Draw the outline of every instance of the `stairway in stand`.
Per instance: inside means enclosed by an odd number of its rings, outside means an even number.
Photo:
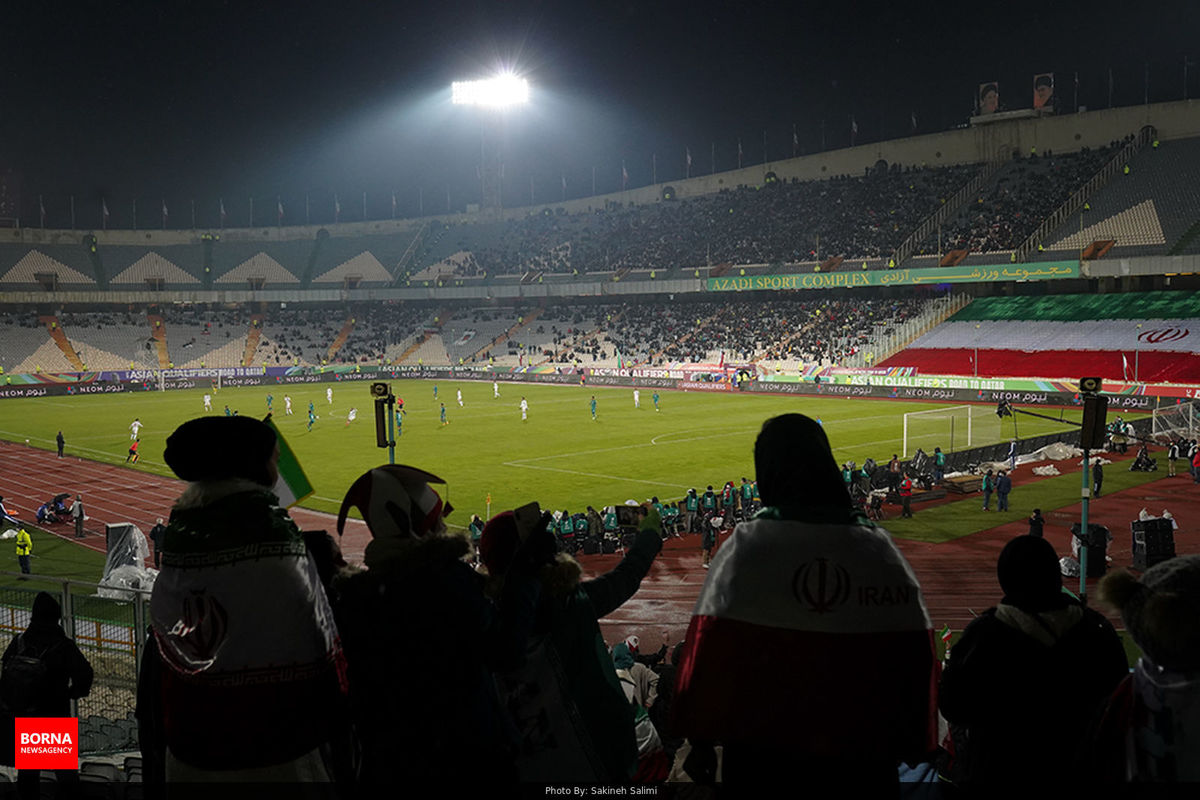
[[[262,334],[262,330],[263,314],[252,314],[250,324],[248,329],[245,347],[242,359],[242,365],[247,367],[252,365]]]
[[[347,319],[338,335],[328,349],[327,354],[327,360],[332,363],[336,355],[344,345],[355,326],[356,318]]]
[[[401,364],[417,352],[431,334],[441,330],[441,329],[452,310],[444,308],[440,310],[431,323],[427,323],[424,328],[424,333],[415,337],[413,342],[408,346],[402,354],[391,362],[391,364]]]
[[[167,369],[170,365],[167,343],[167,338],[165,326],[165,321],[161,315],[155,314],[147,314],[147,320],[151,323],[152,337],[156,345],[158,356],[158,365],[160,369]]]
[[[76,351],[59,324],[56,316],[38,316],[38,321],[45,324],[47,331],[60,349],[70,364],[77,371],[81,372],[85,371],[85,367]]]

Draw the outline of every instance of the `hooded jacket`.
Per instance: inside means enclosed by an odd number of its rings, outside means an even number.
[[[939,706],[944,717],[954,726],[955,762],[952,778],[970,783],[1037,785],[1039,781],[1059,782],[1100,706],[1128,671],[1123,648],[1107,618],[1063,594],[1057,608],[1039,611],[1023,609],[1006,601],[986,611],[968,625],[952,652],[939,686]],[[1036,727],[1036,749],[1046,754],[1036,757],[1031,751],[1030,739]],[[1035,723],[1053,717],[1052,726]]]
[[[11,640],[0,661],[2,668],[7,668],[12,659],[18,654],[39,656],[47,669],[45,694],[35,699],[35,705],[21,716],[48,717],[70,717],[70,700],[88,696],[93,682],[93,670],[74,642],[67,637],[60,624],[61,608],[57,600],[45,592],[39,592],[34,601],[30,624],[26,630]]]

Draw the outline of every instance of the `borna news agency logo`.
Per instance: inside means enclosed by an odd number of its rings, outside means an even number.
[[[1167,327],[1148,330],[1141,332],[1137,337],[1138,341],[1147,344],[1163,344],[1183,340],[1189,336],[1190,330],[1186,328],[1172,327]]]
[[[14,723],[14,767],[19,770],[75,770],[79,769],[78,744],[78,719],[74,717],[16,717]]]

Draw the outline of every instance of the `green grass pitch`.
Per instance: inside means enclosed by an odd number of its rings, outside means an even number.
[[[577,510],[654,496],[680,498],[687,489],[753,476],[753,441],[764,419],[793,411],[821,418],[839,463],[872,457],[881,463],[900,451],[903,413],[942,406],[915,402],[661,390],[660,411],[655,412],[651,389],[641,389],[641,408],[634,408],[632,388],[501,384],[499,398],[494,398],[490,382],[438,382],[438,399],[433,398],[434,382],[397,380],[392,383],[406,410],[395,461],[429,470],[447,479],[449,500],[459,511],[451,521],[464,526],[471,513],[483,513],[490,493],[493,512],[537,499],[547,508]],[[225,405],[243,415],[265,416],[267,393],[273,394],[275,419],[303,463],[316,492],[304,505],[323,511],[336,511],[346,488],[360,473],[387,461],[386,450],[375,447],[373,408],[367,382],[333,383],[333,403],[326,401],[325,384],[223,389],[213,396],[213,413],[221,414]],[[170,475],[161,457],[167,435],[183,421],[204,414],[201,390],[4,400],[0,437],[52,449],[56,431],[63,430],[68,453],[111,463],[124,463],[133,419],[142,420],[139,469]],[[1020,432],[1023,437],[1071,427],[1079,412],[1067,409],[1064,424],[1021,416]],[[999,441],[1012,437],[1012,421],[997,421],[989,432],[976,429],[976,437]],[[309,401],[319,417],[310,433],[306,428]],[[519,406],[522,395],[529,401],[528,419],[522,422]],[[290,393],[294,414],[284,414],[284,396]],[[598,417],[593,421],[588,405],[595,394]],[[440,424],[440,403],[445,403],[448,425]],[[358,419],[347,425],[347,413],[356,406]],[[462,390],[464,407],[458,406],[456,391]]]

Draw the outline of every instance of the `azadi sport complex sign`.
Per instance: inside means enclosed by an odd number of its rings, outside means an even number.
[[[788,275],[761,275],[707,278],[707,290],[713,292],[731,292],[761,290],[792,290],[904,285],[908,286],[953,283],[971,283],[1005,281],[1014,282],[1067,279],[1081,276],[1078,261],[1053,261],[1024,264],[991,265],[860,271],[849,270]]]

